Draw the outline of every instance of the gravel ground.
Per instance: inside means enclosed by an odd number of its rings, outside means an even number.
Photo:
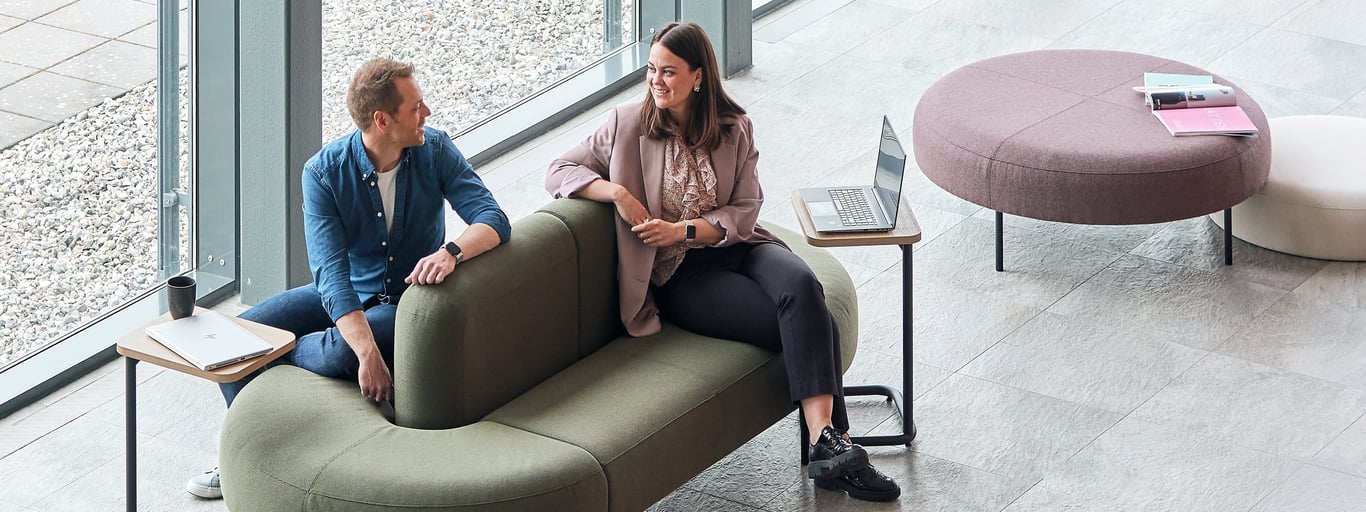
[[[159,283],[156,267],[156,131],[155,83],[146,83],[0,152],[0,268],[0,367],[38,347],[55,340]],[[328,141],[353,129],[343,101],[353,70],[371,57],[385,56],[416,64],[420,84],[433,113],[427,124],[454,133],[598,58],[602,53],[602,0],[457,0],[354,2],[323,0],[323,135]]]

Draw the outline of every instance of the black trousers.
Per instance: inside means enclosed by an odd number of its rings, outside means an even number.
[[[834,394],[832,426],[846,431],[849,427],[843,395],[839,334],[824,299],[823,289],[810,267],[792,252],[776,244],[738,244],[724,248],[703,248],[690,250],[671,279],[653,292],[663,317],[686,330],[711,337],[739,341],[782,353],[788,374],[790,395],[793,401],[824,394]]]

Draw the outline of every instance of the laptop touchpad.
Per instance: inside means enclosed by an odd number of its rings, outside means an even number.
[[[812,217],[830,216],[837,215],[837,212],[832,202],[824,201],[822,202],[808,202],[807,205],[810,213]]]

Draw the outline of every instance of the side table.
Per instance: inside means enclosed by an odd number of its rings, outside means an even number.
[[[145,361],[169,369],[207,379],[216,383],[234,382],[248,375],[288,352],[294,347],[295,338],[290,332],[238,318],[233,319],[272,345],[272,350],[264,355],[228,366],[209,371],[200,370],[169,349],[147,336],[143,331],[147,326],[168,322],[172,319],[168,312],[123,336],[117,343],[117,352],[126,358],[126,509],[130,512],[136,511],[136,366],[139,361]],[[196,314],[209,311],[204,308],[196,307]]]
[[[912,316],[913,311],[912,292],[912,245],[922,239],[921,230],[906,197],[902,196],[894,229],[886,232],[842,233],[821,233],[816,230],[799,191],[793,191],[792,201],[802,230],[808,244],[819,247],[834,247],[896,245],[900,247],[902,254],[902,325],[903,333],[902,356],[903,375],[901,386],[905,393],[912,393],[912,371],[913,343]],[[894,435],[850,437],[857,444],[877,446],[909,445],[916,435],[911,400],[903,398],[903,392],[886,385],[846,386],[845,396],[883,395],[895,403],[902,416],[903,433]],[[802,453],[805,464],[806,451],[803,447]]]

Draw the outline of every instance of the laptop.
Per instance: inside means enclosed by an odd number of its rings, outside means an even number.
[[[799,190],[817,232],[863,232],[888,231],[894,228],[899,209],[906,154],[887,117],[883,116],[875,174],[872,186],[809,188]]]
[[[201,370],[209,371],[268,353],[273,348],[270,344],[229,317],[213,311],[201,311],[191,316],[147,327],[144,333],[173,351]]]

